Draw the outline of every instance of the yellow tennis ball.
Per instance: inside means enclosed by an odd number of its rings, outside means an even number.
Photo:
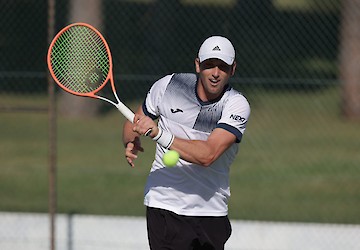
[[[180,156],[178,152],[174,150],[170,150],[164,154],[162,160],[166,167],[171,167],[175,166],[178,161]]]

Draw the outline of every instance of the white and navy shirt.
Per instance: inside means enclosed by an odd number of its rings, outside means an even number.
[[[208,102],[201,101],[197,94],[196,88],[198,80],[196,74],[173,74],[164,77],[154,83],[147,95],[146,99],[143,104],[143,112],[154,119],[159,118],[158,126],[179,138],[191,140],[206,140],[212,131],[216,128],[222,128],[236,135],[236,142],[219,157],[216,161],[206,168],[180,159],[176,166],[172,168],[166,168],[161,160],[166,149],[157,144],[155,158],[146,185],[144,202],[146,206],[165,209],[180,215],[195,216],[225,216],[228,212],[228,199],[230,195],[229,178],[230,167],[238,151],[240,141],[244,133],[250,112],[249,103],[243,95],[229,86],[226,87],[222,96],[215,100]]]

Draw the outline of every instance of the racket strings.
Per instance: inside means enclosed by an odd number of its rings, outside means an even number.
[[[107,49],[101,37],[93,30],[85,26],[72,26],[58,37],[52,49],[50,58],[53,72],[59,83],[69,90],[79,93],[87,93],[95,91],[102,86],[108,76],[110,69],[110,61]]]

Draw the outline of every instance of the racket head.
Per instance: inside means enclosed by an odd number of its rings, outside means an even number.
[[[112,85],[112,68],[113,67],[111,53],[108,45],[105,39],[99,31],[92,26],[86,23],[74,23],[65,27],[55,36],[50,45],[48,50],[47,59],[48,68],[52,77],[59,86],[66,91],[72,94],[80,96],[85,96],[97,98],[95,94],[101,90],[110,78]]]

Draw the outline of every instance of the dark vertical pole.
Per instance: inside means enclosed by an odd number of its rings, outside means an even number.
[[[340,41],[340,54],[339,59],[340,63],[339,67],[340,73],[340,80],[342,88],[342,111],[345,118],[352,120],[360,120],[360,77],[359,72],[360,68],[359,64],[360,56],[360,33],[359,29],[360,15],[360,0],[347,0],[343,1],[342,18]]]
[[[51,77],[48,73],[48,93],[49,101],[48,105],[49,119],[49,129],[48,133],[49,139],[49,157],[49,171],[48,175],[49,181],[49,188],[48,193],[49,203],[48,207],[49,211],[50,227],[50,250],[55,250],[56,246],[56,239],[55,226],[57,201],[56,186],[56,135],[57,131],[56,124],[56,107],[55,90],[55,86]],[[48,0],[48,44],[50,44],[53,37],[54,37],[55,21],[55,0]]]

